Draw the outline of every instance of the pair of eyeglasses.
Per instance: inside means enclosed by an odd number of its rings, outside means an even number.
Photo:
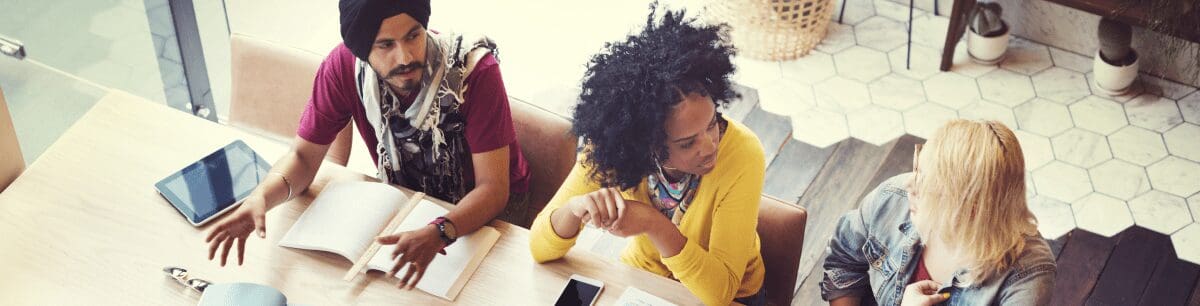
[[[203,292],[212,283],[202,279],[189,277],[188,271],[184,268],[167,266],[162,269],[167,275],[186,287],[190,288],[198,292]]]

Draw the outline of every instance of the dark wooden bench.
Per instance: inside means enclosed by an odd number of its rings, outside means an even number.
[[[1200,44],[1200,4],[1192,3],[1194,7],[1186,16],[1182,16],[1177,19],[1177,24],[1169,25],[1163,24],[1161,18],[1152,15],[1153,10],[1150,6],[1150,1],[1135,0],[1044,0],[1049,2],[1117,20],[1130,25],[1142,27],[1157,32]],[[972,9],[977,1],[973,0],[954,0],[950,21],[941,60],[940,70],[946,71],[950,69],[956,45],[965,33]]]

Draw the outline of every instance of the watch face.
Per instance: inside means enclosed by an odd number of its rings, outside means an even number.
[[[443,231],[447,237],[453,240],[458,238],[458,234],[455,227],[453,223],[449,222],[443,222],[442,225],[443,227]]]

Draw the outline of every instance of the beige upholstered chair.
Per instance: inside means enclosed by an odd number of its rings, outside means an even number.
[[[23,172],[25,164],[19,144],[17,140],[12,118],[7,105],[2,88],[0,88],[0,193],[8,186]]]
[[[232,69],[231,88],[230,125],[246,129],[290,143],[296,135],[300,116],[310,98],[316,73],[323,59],[321,55],[234,33],[231,37],[231,61]],[[326,159],[347,166],[354,137],[353,124],[349,124],[339,134],[331,145]]]
[[[767,290],[768,305],[790,305],[794,294],[804,237],[807,215],[806,210],[798,206],[784,202],[778,199],[764,195],[760,203],[757,231],[760,237],[761,245],[761,251],[766,269],[764,286]]]
[[[530,177],[529,203],[526,220],[530,221],[542,210],[565,180],[575,163],[577,138],[571,131],[571,122],[566,118],[510,96],[510,109],[518,142],[529,165]],[[527,228],[531,224],[519,224]]]

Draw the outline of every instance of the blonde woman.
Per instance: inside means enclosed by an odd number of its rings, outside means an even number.
[[[889,179],[864,198],[860,207],[843,216],[825,254],[824,277],[821,283],[822,297],[833,305],[857,305],[869,295],[881,305],[1044,305],[1049,303],[1056,267],[1048,245],[1037,232],[1035,218],[1026,205],[1024,161],[1020,146],[1013,132],[999,122],[955,120],[940,128],[924,146],[916,145],[913,172]]]

